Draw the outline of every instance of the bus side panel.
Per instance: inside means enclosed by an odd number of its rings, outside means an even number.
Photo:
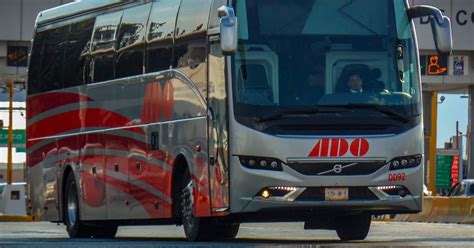
[[[164,87],[164,97],[165,95],[164,107],[165,111],[163,117],[166,121],[162,121],[163,150],[166,154],[171,154],[175,159],[180,153],[186,157],[193,181],[194,191],[195,212],[196,216],[201,217],[210,216],[210,200],[209,177],[208,163],[206,106],[203,98],[196,86],[190,79],[176,71],[176,77],[166,83],[169,85]],[[172,184],[168,188],[171,195]],[[170,98],[171,94],[174,97]]]
[[[28,176],[30,191],[30,199],[32,207],[32,213],[41,220],[46,218],[47,220],[56,221],[60,219],[60,215],[62,187],[64,181],[63,176],[65,168],[78,160],[78,137],[69,134],[80,129],[80,106],[89,100],[86,96],[76,89],[62,92],[58,91],[29,96],[27,100],[28,109],[27,124],[27,154]],[[63,135],[62,137],[54,138],[47,138],[59,135]]]

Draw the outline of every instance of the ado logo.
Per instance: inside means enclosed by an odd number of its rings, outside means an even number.
[[[366,139],[360,138],[354,139],[350,143],[345,139],[335,138],[329,139],[331,138],[325,138],[318,141],[315,146],[309,154],[308,157],[341,157],[345,156],[349,151],[352,156],[361,157],[365,156],[368,152],[370,147],[369,143]]]

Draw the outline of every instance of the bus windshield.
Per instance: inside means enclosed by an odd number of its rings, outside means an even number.
[[[295,113],[324,108],[344,111],[348,108],[359,113],[374,112],[381,118],[387,118],[389,112],[400,120],[421,115],[421,99],[416,46],[413,35],[412,25],[407,15],[407,8],[405,0],[238,0],[234,6],[239,20],[239,48],[233,60],[233,90],[234,112],[237,117],[263,118],[290,110]],[[367,111],[369,107],[374,107],[382,111]]]

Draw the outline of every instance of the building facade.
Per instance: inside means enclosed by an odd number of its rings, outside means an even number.
[[[72,2],[72,0],[0,0],[0,84],[11,81],[24,82],[26,79],[27,63],[28,53],[32,37],[35,20],[37,15],[40,11],[58,6],[67,3]]]

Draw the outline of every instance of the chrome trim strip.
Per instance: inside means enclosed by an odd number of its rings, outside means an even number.
[[[213,207],[212,212],[225,212],[229,210],[229,208],[214,208]]]
[[[176,123],[191,121],[196,120],[205,119],[208,117],[206,116],[200,116],[196,117],[184,119],[169,121],[154,123],[145,124],[139,125],[127,126],[114,128],[104,129],[98,129],[93,131],[89,131],[73,133],[60,135],[51,136],[43,137],[38,138],[28,139],[28,141],[35,141],[49,139],[60,138],[69,137],[77,135],[91,134],[105,132],[135,128],[143,128],[151,125],[160,124],[160,125]]]
[[[218,27],[210,29],[207,31],[207,35],[210,36],[215,35],[219,35],[221,33],[220,28],[221,27]]]
[[[322,175],[327,174],[331,172],[335,172],[336,173],[335,169],[333,167],[333,169],[326,171],[318,173],[318,175]],[[360,163],[353,163],[343,166],[341,166],[341,170],[343,169],[351,167],[356,165]],[[343,171],[339,172],[341,173]]]
[[[398,134],[378,134],[376,135],[330,135],[331,138],[343,138],[347,139],[360,138],[384,138],[396,136]],[[302,139],[319,139],[326,138],[329,136],[325,135],[275,135],[276,137],[283,138],[290,138],[295,139],[293,138]]]
[[[347,158],[342,157],[326,158],[319,158],[299,157],[289,157],[291,158],[287,158],[287,163],[317,163],[338,162],[358,162],[356,163],[365,162],[384,162],[388,159],[380,157],[378,158],[373,157],[361,158],[355,158],[351,157]]]

